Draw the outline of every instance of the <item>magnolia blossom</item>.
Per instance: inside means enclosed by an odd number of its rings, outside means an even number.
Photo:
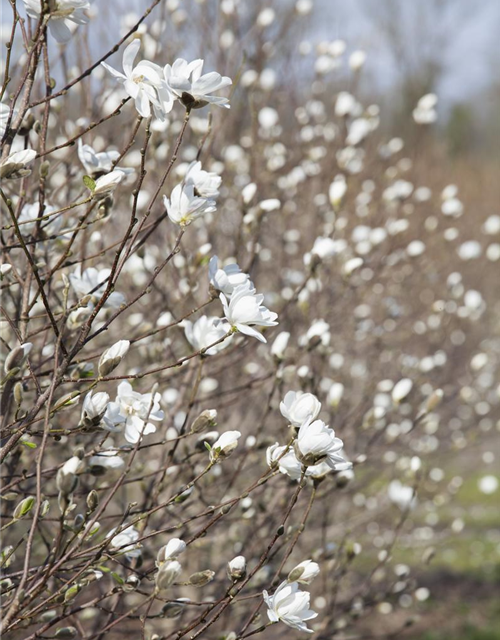
[[[310,596],[308,592],[301,591],[297,582],[292,582],[284,581],[278,587],[273,595],[269,596],[267,591],[263,591],[263,597],[268,609],[267,613],[270,621],[274,623],[280,621],[292,628],[301,631],[312,633],[313,631],[307,627],[306,621],[316,618],[318,614],[309,608]]]
[[[319,565],[311,560],[305,560],[297,565],[290,572],[287,578],[288,582],[296,582],[308,585],[313,581],[313,579],[319,575],[320,571]]]
[[[81,423],[87,426],[95,426],[99,425],[103,417],[110,399],[108,394],[104,392],[98,392],[94,394],[91,390],[85,397],[82,408]]]
[[[93,267],[89,267],[82,274],[80,265],[77,265],[76,269],[69,277],[71,285],[79,298],[90,296],[90,301],[94,304],[101,298],[105,291],[107,286],[107,281],[111,273],[111,269],[97,269]],[[119,308],[126,302],[123,294],[113,291],[106,300],[105,306],[111,308]]]
[[[154,398],[151,393],[142,394],[133,390],[129,382],[123,381],[118,386],[116,400],[108,405],[104,419],[106,426],[112,430],[120,429],[124,423],[124,437],[130,444],[136,444],[143,436],[156,432],[156,426],[146,420],[161,421],[164,417],[164,413],[160,408],[161,393],[155,393]]]
[[[284,360],[284,354],[288,345],[290,337],[290,332],[283,331],[278,334],[273,343],[271,347],[271,355],[275,357],[278,360]]]
[[[91,176],[97,176],[110,173],[113,169],[113,164],[117,161],[120,156],[119,152],[114,150],[97,152],[89,144],[83,144],[81,138],[78,141],[78,156],[86,172]],[[122,168],[118,167],[115,169],[125,174],[129,174],[135,171],[130,168]]]
[[[220,458],[227,457],[237,446],[238,440],[241,435],[239,431],[234,430],[232,431],[228,431],[222,434],[212,445],[210,453],[210,458],[213,462]]]
[[[98,367],[99,375],[102,376],[106,376],[118,366],[124,356],[128,351],[131,343],[127,340],[121,340],[116,343],[104,351],[99,361]]]
[[[124,171],[117,169],[96,179],[92,192],[92,196],[98,199],[103,198],[113,193],[117,186],[122,182],[126,175]]]
[[[152,104],[156,116],[162,121],[173,105],[173,97],[166,83],[162,77],[161,67],[148,61],[141,61],[133,67],[135,59],[140,48],[140,39],[135,39],[124,49],[122,63],[124,73],[119,72],[104,62],[101,63],[111,74],[121,82],[128,95],[134,100],[137,111],[143,117],[150,117]]]
[[[413,382],[408,378],[403,378],[397,382],[392,391],[392,399],[395,404],[398,404],[404,400],[410,393],[413,387]]]
[[[268,310],[262,303],[264,298],[263,294],[256,294],[255,290],[248,281],[246,284],[237,286],[234,290],[229,301],[223,293],[219,294],[224,310],[225,316],[230,325],[245,335],[254,337],[263,342],[267,342],[265,338],[256,330],[250,325],[257,325],[263,327],[274,326],[278,324],[277,320],[277,314]]]
[[[0,179],[18,179],[30,175],[31,169],[27,168],[30,163],[34,160],[37,154],[35,150],[29,149],[13,152],[1,161],[0,166]]]
[[[104,470],[117,470],[123,467],[125,463],[123,459],[120,456],[116,455],[116,449],[110,449],[101,451],[95,455],[90,457],[89,462],[90,467],[98,467]]]
[[[129,558],[135,558],[141,556],[141,551],[137,542],[140,534],[138,530],[133,526],[129,526],[119,533],[114,535],[116,528],[111,530],[106,537],[111,539],[110,544],[111,548],[117,551],[121,554],[125,554]]]
[[[344,175],[338,174],[334,179],[329,188],[329,197],[331,204],[335,208],[339,206],[347,190],[347,185],[346,180]]]
[[[216,205],[215,201],[195,195],[195,187],[193,183],[178,184],[172,191],[170,199],[164,196],[164,203],[168,216],[172,222],[184,227],[190,224],[194,220],[207,213],[211,213],[216,211]]]
[[[417,499],[413,487],[404,485],[398,480],[393,480],[388,486],[388,496],[390,501],[403,511],[407,510],[411,510],[415,508],[417,503]]]
[[[242,272],[240,268],[237,264],[233,263],[221,268],[218,265],[218,257],[213,255],[209,262],[209,280],[210,284],[215,290],[223,293],[226,297],[230,297],[237,286],[242,285],[250,281],[249,275]]]
[[[169,560],[161,564],[161,565],[155,579],[156,586],[159,592],[166,589],[172,585],[181,572],[182,568],[181,564],[175,560]]]
[[[306,421],[315,419],[318,415],[321,409],[321,404],[317,398],[311,393],[288,391],[280,405],[280,413],[288,420],[290,424],[298,428],[302,426]]]
[[[172,538],[167,544],[160,549],[158,553],[156,562],[157,566],[166,561],[171,560],[177,558],[180,554],[184,552],[186,548],[186,543],[182,540],[178,538]]]
[[[216,342],[227,335],[227,328],[218,318],[214,317],[201,316],[197,321],[193,322],[186,320],[183,323],[186,338],[196,351],[203,349]],[[206,350],[203,355],[214,355],[229,345],[229,338]]]
[[[182,102],[188,108],[201,108],[208,104],[212,104],[228,108],[230,107],[228,98],[212,95],[215,92],[232,84],[231,79],[214,72],[201,75],[204,62],[201,58],[189,63],[184,59],[179,58],[172,65],[168,64],[164,67],[164,77],[170,89]]]
[[[304,470],[304,465],[298,459],[293,448],[286,445],[280,446],[277,441],[276,443],[267,448],[266,455],[267,464],[271,469],[278,465],[278,470],[283,474],[289,476],[291,480],[300,480]],[[308,466],[305,471],[305,477],[320,478],[324,476],[328,473],[332,472],[332,468],[324,462],[318,463],[320,464]]]
[[[295,446],[295,452],[300,461],[306,465],[315,465],[322,461],[326,462],[333,470],[338,471],[347,469],[352,466],[350,462],[347,462],[341,454],[343,447],[343,441],[335,436],[334,430],[330,428],[321,420],[307,421],[300,427]]]
[[[202,169],[201,161],[193,161],[188,167],[184,179],[184,184],[192,183],[194,186],[196,195],[209,199],[213,199],[219,197],[219,188],[223,179],[219,175],[214,172],[209,172]]]
[[[71,39],[75,25],[84,25],[88,23],[89,17],[84,13],[86,9],[90,8],[90,0],[59,0],[49,4],[48,28],[51,34],[58,43],[66,43]],[[26,10],[27,15],[32,18],[39,19],[41,15],[42,7],[42,0],[23,0]]]

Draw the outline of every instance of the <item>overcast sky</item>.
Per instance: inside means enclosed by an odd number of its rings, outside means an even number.
[[[449,103],[468,100],[491,83],[493,76],[500,79],[500,0],[448,0],[445,18],[439,25],[435,20],[430,22],[430,36],[444,35],[449,44],[441,50],[441,57],[446,67],[438,91],[440,98]],[[369,16],[375,12],[379,15],[385,0],[316,0],[321,9],[316,15],[314,26],[319,38],[332,39],[339,37],[346,40],[351,48],[363,48],[371,55],[367,64],[381,86],[393,83],[397,75],[394,57],[388,54],[387,40]],[[419,45],[426,46],[422,43],[423,35],[417,25],[415,11],[440,0],[393,0],[404,15],[399,25],[405,36],[407,46],[418,51]]]

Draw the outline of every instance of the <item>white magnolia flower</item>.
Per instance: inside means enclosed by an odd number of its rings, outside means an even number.
[[[330,428],[321,420],[307,421],[300,427],[295,446],[295,452],[300,461],[306,465],[315,465],[322,461],[326,462],[334,471],[339,471],[351,468],[351,463],[346,461],[342,455],[343,441],[335,436],[334,430]]]
[[[307,627],[306,621],[316,618],[318,614],[309,608],[310,598],[310,594],[300,590],[297,582],[289,583],[284,580],[278,587],[273,595],[269,596],[267,591],[263,591],[263,597],[268,609],[267,613],[270,621],[274,623],[280,621],[292,628],[301,631],[312,633],[313,631]]]
[[[207,213],[212,213],[216,211],[216,205],[215,201],[195,195],[195,189],[194,184],[190,183],[176,185],[172,192],[170,199],[164,196],[164,203],[168,216],[172,222],[183,227],[187,226],[194,220]]]
[[[408,509],[411,510],[415,508],[417,503],[417,499],[413,487],[404,485],[398,480],[393,480],[388,486],[388,496],[390,501],[403,511]]]
[[[111,539],[110,545],[112,549],[119,551],[120,554],[124,554],[130,558],[135,558],[141,556],[141,551],[137,542],[139,536],[139,532],[134,526],[130,526],[125,529],[116,535],[114,535],[116,528],[111,530],[106,537]]]
[[[179,575],[180,575],[182,568],[181,564],[175,560],[168,560],[161,565],[155,578],[156,588],[160,591],[164,590],[171,586]]]
[[[272,469],[277,463],[280,473],[287,475],[293,480],[297,480],[301,479],[303,466],[297,458],[292,448],[288,448],[287,452],[287,445],[280,446],[278,442],[267,448],[266,455],[267,465]]]
[[[196,351],[203,349],[216,342],[228,334],[228,327],[221,323],[219,319],[214,317],[201,316],[197,321],[193,322],[186,320],[183,323],[186,338]],[[204,355],[213,355],[217,353],[228,346],[230,339],[225,340],[205,351]]]
[[[290,336],[290,332],[283,331],[278,334],[273,343],[271,349],[271,355],[279,360],[283,360],[285,352],[289,342]]]
[[[32,170],[26,167],[34,160],[37,154],[35,150],[29,149],[13,152],[1,161],[0,166],[0,179],[18,179],[30,175],[31,171]]]
[[[114,150],[97,152],[88,144],[83,144],[81,138],[78,141],[78,156],[87,174],[92,175],[112,172],[113,164],[119,157],[120,153]]]
[[[303,465],[298,459],[293,448],[287,448],[287,445],[280,446],[277,442],[266,450],[266,458],[268,466],[272,469],[277,463],[280,473],[289,476],[291,480],[300,480],[303,472]],[[332,468],[322,461],[319,464],[306,467],[305,477],[320,478],[332,471]]]
[[[158,551],[156,564],[158,566],[165,561],[170,560],[177,558],[180,554],[184,552],[186,548],[186,543],[182,540],[178,538],[172,538],[169,542]]]
[[[25,204],[18,218],[18,223],[23,223],[20,227],[22,234],[29,234],[34,232],[37,224],[37,220],[40,216],[40,202],[36,202],[31,204]],[[45,219],[40,221],[40,228],[48,235],[56,234],[60,228],[63,220],[61,216],[56,216],[54,217]],[[46,216],[56,211],[56,210],[52,205],[45,204],[44,210],[42,215]]]
[[[98,392],[94,394],[91,390],[85,397],[82,408],[81,420],[83,424],[97,426],[103,417],[110,399],[108,394],[105,392]]]
[[[116,188],[124,179],[126,175],[124,171],[116,169],[98,178],[95,182],[95,186],[92,192],[92,196],[97,199],[105,197],[113,193]]]
[[[335,208],[339,206],[347,190],[347,185],[346,180],[344,175],[338,174],[334,179],[329,188],[329,198],[332,206]]]
[[[237,446],[238,440],[241,435],[239,431],[234,430],[232,431],[228,431],[222,434],[213,444],[211,448],[210,455],[211,460],[214,461],[220,458],[227,457]]]
[[[105,423],[107,418],[110,424],[113,425],[113,419],[117,417],[117,413],[125,419],[124,428],[124,436],[128,443],[135,444],[144,436],[156,432],[156,426],[152,424],[149,420],[159,421],[163,419],[164,414],[160,407],[161,394],[156,392],[153,398],[151,393],[142,394],[133,390],[129,382],[123,381],[118,386],[116,399],[114,403],[110,403],[104,417]]]
[[[140,61],[137,65],[133,66],[136,57],[140,47],[140,39],[135,39],[124,49],[122,63],[124,73],[119,72],[104,62],[100,63],[122,83],[127,94],[134,99],[137,111],[143,117],[150,117],[152,104],[156,115],[160,120],[164,120],[165,114],[169,113],[173,105],[173,97],[166,83],[162,77],[162,72],[159,66],[148,61]]]
[[[219,195],[219,188],[223,179],[219,175],[214,172],[209,172],[202,169],[201,161],[193,161],[189,166],[184,177],[184,183],[188,184],[191,183],[194,185],[196,195],[209,199],[216,199]]]
[[[320,571],[319,565],[311,560],[305,560],[297,565],[290,572],[287,578],[288,582],[296,582],[308,585],[313,581],[313,579],[319,575]]]
[[[330,258],[334,256],[338,253],[338,246],[337,242],[330,238],[326,237],[318,237],[315,241],[313,246],[311,250],[311,254],[318,257],[323,260]]]
[[[94,304],[101,298],[105,291],[107,286],[107,279],[111,273],[111,269],[97,269],[93,267],[89,267],[82,274],[80,265],[78,265],[73,273],[69,277],[71,285],[79,298],[90,296],[90,301]],[[105,306],[111,308],[119,308],[125,303],[125,299],[122,293],[116,292],[112,292],[106,301]]]
[[[51,34],[58,43],[67,43],[71,38],[76,25],[84,25],[88,23],[89,17],[83,12],[91,7],[89,0],[58,0],[49,4],[50,10],[48,22],[48,27]],[[28,16],[35,19],[39,19],[41,14],[42,6],[42,0],[23,0]]]
[[[225,316],[230,325],[245,335],[257,338],[261,342],[268,342],[252,325],[264,327],[274,326],[278,324],[277,319],[277,314],[268,310],[262,303],[264,298],[263,294],[256,294],[255,290],[248,281],[246,284],[237,286],[234,290],[229,301],[223,293],[219,294],[224,310]]]
[[[123,459],[120,456],[116,455],[116,451],[117,450],[113,449],[101,451],[95,455],[90,457],[89,462],[90,467],[101,467],[106,470],[117,470],[123,467],[125,463]]]
[[[413,383],[411,379],[407,378],[403,378],[397,382],[392,391],[392,400],[396,405],[403,401],[410,393],[413,387]]]
[[[302,426],[306,421],[315,419],[318,415],[321,409],[321,404],[317,398],[311,393],[288,391],[280,405],[280,411],[284,418],[288,420],[290,424],[298,428]]]
[[[250,281],[249,275],[242,272],[240,268],[237,264],[233,263],[221,268],[218,265],[218,256],[212,256],[209,263],[209,280],[211,287],[218,291],[223,293],[226,297],[230,297],[237,286],[242,285]]]
[[[228,98],[213,95],[213,93],[232,84],[230,77],[223,77],[216,72],[211,72],[201,76],[204,60],[198,59],[189,64],[185,59],[179,58],[171,65],[167,64],[164,68],[164,77],[170,89],[182,102],[188,108],[201,108],[208,104],[212,104],[228,108],[230,107]]]
[[[337,408],[343,396],[344,392],[344,385],[341,383],[334,382],[331,386],[328,391],[327,398],[327,403],[334,408]]]
[[[420,98],[415,109],[413,111],[413,118],[417,124],[431,124],[437,120],[437,113],[436,108],[438,100],[437,96],[431,93],[425,95]]]

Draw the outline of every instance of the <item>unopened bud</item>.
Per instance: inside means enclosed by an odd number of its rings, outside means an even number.
[[[99,499],[98,494],[95,490],[91,490],[87,496],[86,501],[87,506],[89,513],[92,513],[97,507],[99,503]]]
[[[204,431],[208,429],[212,429],[216,426],[217,410],[204,410],[194,421],[191,427],[191,433],[199,433]]]
[[[35,502],[35,498],[32,496],[28,496],[28,497],[19,502],[14,511],[13,518],[17,520],[23,517],[28,514],[31,510]]]
[[[208,570],[203,570],[205,571],[198,572],[191,575],[189,579],[189,584],[198,587],[202,587],[206,585],[212,581],[215,575],[215,572]]]

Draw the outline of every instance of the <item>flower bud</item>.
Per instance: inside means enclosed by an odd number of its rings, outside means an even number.
[[[199,433],[208,429],[216,427],[217,410],[204,410],[194,421],[191,427],[191,433]]]
[[[227,573],[229,578],[234,581],[238,581],[244,577],[246,573],[246,560],[244,556],[237,556],[228,562],[227,569]]]
[[[311,584],[312,580],[319,574],[320,570],[319,566],[317,563],[310,560],[307,560],[302,562],[293,569],[289,574],[287,580],[289,582],[298,582],[304,584]]]
[[[430,413],[430,412],[434,411],[441,402],[443,397],[443,393],[442,389],[436,389],[428,398],[425,404],[425,409],[426,413]]]
[[[17,520],[28,514],[31,510],[35,502],[35,498],[32,496],[28,496],[20,502],[17,505],[14,511],[13,518],[15,520]]]
[[[122,359],[128,351],[130,344],[129,340],[120,340],[108,349],[104,351],[99,361],[98,368],[99,376],[102,377],[106,376],[116,368],[120,363]]]
[[[81,421],[82,426],[89,427],[98,426],[100,423],[105,413],[110,398],[108,394],[104,392],[98,392],[93,395],[91,390],[85,397],[82,408]]]
[[[241,435],[240,431],[227,431],[220,436],[210,449],[210,458],[212,462],[228,457],[237,446],[238,440]]]
[[[17,368],[21,368],[24,364],[34,344],[27,342],[16,347],[9,353],[5,360],[4,367],[5,373],[9,373],[12,369]]]
[[[392,391],[392,396],[393,402],[397,405],[405,399],[410,393],[413,387],[413,382],[408,378],[403,378],[397,382]]]
[[[89,513],[92,513],[97,507],[99,503],[99,499],[98,494],[95,490],[91,490],[87,496],[86,501],[87,506]]]
[[[182,540],[178,538],[173,538],[164,546],[158,551],[157,558],[157,566],[159,566],[165,562],[177,558],[186,548],[186,543]]]
[[[196,587],[202,587],[206,585],[212,581],[216,573],[208,569],[203,571],[192,574],[189,578],[189,584]]]
[[[92,197],[98,199],[105,197],[112,193],[125,176],[125,172],[118,170],[114,170],[107,174],[102,176],[95,181],[92,191]]]
[[[179,562],[175,560],[169,560],[161,565],[156,575],[155,582],[157,591],[161,591],[171,586],[176,579],[180,573],[182,568]]]
[[[189,603],[189,599],[179,598],[177,602],[170,602],[164,605],[162,609],[162,615],[168,619],[172,619],[177,617],[181,615],[185,607],[185,604],[179,600],[184,600]]]
[[[67,496],[73,492],[77,485],[78,481],[77,474],[80,470],[82,465],[80,458],[78,456],[74,456],[68,460],[59,470],[56,477],[56,485],[58,489],[62,494]]]
[[[76,637],[78,632],[76,628],[71,626],[63,627],[56,630],[54,637],[60,640],[64,640],[71,639]]]

